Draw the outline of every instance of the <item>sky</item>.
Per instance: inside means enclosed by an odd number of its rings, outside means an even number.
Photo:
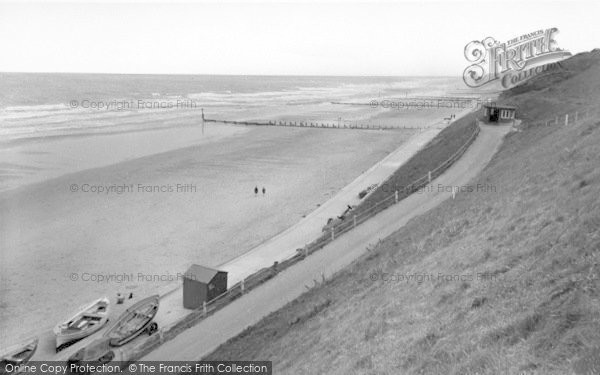
[[[432,76],[460,76],[469,64],[464,56],[464,46],[470,42],[490,37],[504,41],[541,29],[556,27],[560,30],[555,39],[559,47],[576,53],[600,47],[600,1],[436,1],[377,1],[352,3],[307,1],[299,2],[281,1],[255,2],[214,1],[177,3],[164,1],[108,2],[101,3],[7,2],[0,0],[0,72],[65,72],[191,74]]]

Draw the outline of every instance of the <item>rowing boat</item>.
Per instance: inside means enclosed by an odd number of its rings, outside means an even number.
[[[104,337],[110,338],[110,346],[121,346],[132,340],[143,332],[146,332],[150,335],[155,332],[158,328],[157,324],[152,321],[156,314],[160,303],[159,295],[154,295],[138,302],[126,310],[108,330],[104,333]]]
[[[10,374],[16,371],[11,369],[28,362],[34,354],[38,345],[38,338],[33,338],[22,343],[0,350],[0,374]],[[7,371],[7,365],[10,365],[11,370]]]
[[[67,345],[90,335],[102,328],[108,319],[110,308],[110,302],[107,296],[96,300],[91,303],[80,308],[78,312],[69,319],[64,322],[60,323],[53,329],[56,336],[56,345],[57,351]]]
[[[73,364],[77,365],[83,363],[94,364],[99,365],[108,363],[115,358],[115,354],[109,344],[110,338],[103,337],[93,341],[85,347],[82,348],[68,358],[67,363],[70,369]]]

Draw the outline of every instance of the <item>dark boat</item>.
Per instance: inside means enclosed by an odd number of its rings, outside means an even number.
[[[38,338],[34,338],[20,344],[15,345],[0,351],[0,374],[11,374],[19,371],[7,371],[7,364],[11,367],[16,367],[24,364],[28,362],[34,354],[38,345]]]
[[[104,334],[104,336],[110,339],[110,345],[118,347],[127,343],[135,338],[142,333],[145,332],[150,335],[157,331],[158,328],[157,323],[152,321],[158,311],[160,300],[158,295],[154,295],[138,302],[126,310]]]
[[[70,368],[74,365],[78,365],[84,363],[87,365],[97,366],[109,363],[115,358],[115,354],[110,345],[110,339],[105,337],[93,341],[93,342],[79,350],[67,359],[67,364]],[[87,373],[75,371],[74,374],[87,375]]]

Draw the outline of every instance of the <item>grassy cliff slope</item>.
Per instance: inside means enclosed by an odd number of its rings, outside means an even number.
[[[261,321],[205,358],[224,360],[273,360],[275,373],[447,374],[488,374],[511,373],[568,374],[579,368],[579,358],[597,358],[600,341],[600,120],[597,116],[570,126],[528,127],[530,123],[578,109],[600,109],[600,51],[595,50],[563,62],[563,69],[536,78],[503,94],[502,101],[519,106],[518,116],[524,119],[523,131],[510,133],[498,154],[472,184],[486,186],[485,190],[461,193],[394,233],[352,266]]]

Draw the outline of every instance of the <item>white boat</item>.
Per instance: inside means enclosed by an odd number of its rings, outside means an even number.
[[[56,336],[56,345],[57,351],[68,344],[88,336],[102,328],[107,323],[110,307],[110,300],[106,297],[97,299],[88,305],[81,307],[79,311],[69,319],[62,323],[60,323],[53,329]]]
[[[7,371],[6,365],[11,365],[12,367],[22,365],[28,362],[35,352],[37,348],[38,344],[38,338],[34,338],[27,341],[23,343],[15,345],[5,349],[0,350],[0,374],[9,374],[16,371]]]

